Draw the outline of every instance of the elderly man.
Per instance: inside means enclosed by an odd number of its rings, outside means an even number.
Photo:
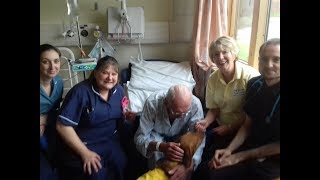
[[[200,178],[217,180],[222,179],[252,179],[256,180],[265,179],[274,179],[280,176],[280,39],[276,38],[267,41],[259,48],[259,69],[261,76],[252,78],[248,83],[244,107],[245,117],[245,121],[230,144],[224,149],[220,149],[216,150],[214,156],[207,165],[207,168],[198,168],[199,172],[195,174],[194,179]]]
[[[177,85],[172,87],[167,91],[162,91],[154,93],[147,98],[140,119],[140,123],[135,135],[134,140],[137,148],[140,153],[148,159],[149,170],[156,167],[156,162],[160,159],[165,158],[171,161],[182,162],[184,154],[183,150],[177,142],[180,137],[187,132],[194,130],[195,124],[198,120],[203,119],[203,110],[199,99],[191,93],[187,86]],[[194,154],[192,158],[192,165],[188,168],[181,164],[167,172],[171,177],[173,179],[186,179],[196,168],[200,162],[203,148],[205,144],[205,138],[204,138]]]

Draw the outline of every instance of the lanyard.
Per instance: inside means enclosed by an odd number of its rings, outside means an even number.
[[[279,94],[276,101],[273,106],[272,110],[269,116],[267,116],[265,120],[266,120],[266,123],[270,123],[272,117],[276,108],[278,103],[279,103],[280,98],[280,94]]]

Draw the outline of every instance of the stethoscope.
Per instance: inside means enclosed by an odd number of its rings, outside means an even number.
[[[280,100],[280,93],[277,97],[277,98],[272,108],[272,110],[269,115],[265,118],[265,122],[268,123],[270,123],[273,116],[276,108]],[[249,91],[255,84],[259,83],[259,87],[255,94],[250,98],[250,99],[256,96],[261,89],[262,87],[263,82],[261,81],[262,77],[260,78],[253,83],[248,90]]]

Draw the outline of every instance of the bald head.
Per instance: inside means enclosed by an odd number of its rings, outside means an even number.
[[[192,94],[190,90],[187,86],[181,85],[177,85],[170,87],[167,94],[167,100],[171,105],[171,107],[181,112],[187,111],[190,107],[192,98]]]

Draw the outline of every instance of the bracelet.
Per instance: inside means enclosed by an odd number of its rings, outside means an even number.
[[[159,149],[161,142],[159,140],[156,145],[156,151],[161,151]]]

